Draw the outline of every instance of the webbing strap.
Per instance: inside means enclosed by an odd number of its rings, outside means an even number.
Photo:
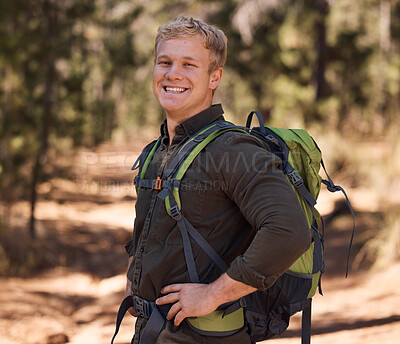
[[[296,188],[301,197],[311,206],[315,206],[317,202],[305,186],[302,178],[291,165],[287,160],[287,162],[285,167],[285,171],[289,178],[292,183]],[[287,155],[285,155],[286,160],[288,158]],[[288,152],[288,149],[286,145],[287,150]],[[285,152],[283,153],[286,154]]]
[[[311,233],[312,237],[314,240],[313,263],[313,269],[312,274],[314,274],[318,272],[319,271],[324,272],[325,266],[324,261],[322,255],[323,247],[323,243],[320,236],[316,222],[315,217],[313,219],[313,223],[311,227]]]
[[[139,175],[136,175],[135,179],[134,180],[134,185],[137,187],[148,189],[157,189],[156,185],[156,181],[158,180],[148,179],[141,179]]]
[[[167,191],[172,190],[173,187],[179,187],[180,183],[180,181],[179,180],[171,179],[167,180],[155,179],[143,179],[138,175],[136,175],[134,179],[134,185],[141,188],[153,189],[158,190],[162,190],[166,189]],[[168,194],[164,197],[160,196],[160,198],[164,199]]]
[[[186,226],[186,224],[182,218],[177,222],[182,238],[184,251],[185,259],[188,271],[190,277],[190,281],[193,283],[198,283],[200,282],[195,264],[194,259],[194,257],[188,233]]]
[[[191,282],[194,283],[199,283],[199,279],[195,265],[193,253],[189,237],[189,234],[194,240],[202,249],[214,262],[218,266],[222,272],[228,271],[228,266],[219,255],[211,246],[207,241],[190,223],[186,218],[180,211],[175,201],[174,197],[170,197],[171,201],[171,205],[170,212],[171,216],[177,221],[177,225],[181,233],[183,244],[185,258]]]
[[[311,312],[312,300],[310,297],[305,304],[305,305],[302,312],[302,336],[301,343],[304,344],[310,344],[311,338]]]
[[[259,121],[261,135],[262,134],[265,138],[266,134],[266,128],[265,128],[263,119],[261,115],[258,111],[252,111],[249,115],[247,119],[246,126],[246,128],[250,129],[251,127],[251,122],[254,114],[256,115]]]
[[[156,340],[164,326],[166,320],[165,316],[155,304],[154,302],[150,302],[133,295],[128,295],[130,296],[125,297],[120,306],[118,312],[116,323],[116,327],[115,332],[112,338],[111,343],[112,344],[119,331],[121,323],[125,315],[129,308],[134,307],[139,316],[139,310],[137,307],[138,303],[141,305],[145,304],[149,306],[142,315],[143,316],[148,319],[147,323],[140,338],[139,344],[154,344]]]
[[[144,170],[146,170],[149,163],[153,156],[155,151],[158,147],[159,146],[161,141],[161,137],[160,137],[155,141],[154,141],[145,148],[139,156],[133,165],[131,169],[132,170],[136,170],[139,166],[141,161],[143,160],[144,165],[143,166]],[[139,172],[140,174],[142,170]]]
[[[191,236],[196,242],[214,262],[219,268],[222,272],[228,271],[228,267],[221,257],[219,255],[210,245],[204,238],[190,223],[182,214],[181,220],[179,221],[178,222],[178,226],[180,225],[185,227],[188,232]]]
[[[180,180],[173,179],[169,179],[165,181],[163,181],[163,183],[162,190],[159,192],[158,197],[163,200],[169,195],[172,195],[173,191],[173,188],[181,186],[180,185]]]
[[[174,197],[170,197],[174,204],[171,208],[170,212],[173,217],[177,222],[178,227],[180,231],[182,238],[184,253],[186,263],[191,283],[198,283],[200,282],[194,260],[194,257],[189,237],[187,225],[187,221],[185,222],[183,217],[175,201]]]
[[[111,344],[113,344],[115,338],[119,331],[120,326],[123,319],[125,315],[129,308],[133,307],[133,297],[131,296],[127,296],[122,302],[119,308],[117,316],[115,333],[114,334],[111,341]]]
[[[139,344],[153,344],[156,342],[157,338],[162,330],[166,321],[166,319],[160,311],[157,306],[155,306],[152,311],[151,315],[146,324],[142,334],[141,333]]]
[[[353,224],[352,232],[347,256],[346,271],[345,277],[347,278],[348,276],[350,260],[351,250],[353,241],[355,234],[355,215],[349,199],[345,191],[341,186],[337,185],[336,186],[330,177],[327,172],[323,161],[321,159],[321,164],[323,168],[328,179],[329,180],[326,180],[322,179],[322,183],[326,185],[328,191],[333,192],[341,191],[344,195],[352,216]]]

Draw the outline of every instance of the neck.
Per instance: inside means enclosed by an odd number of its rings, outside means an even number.
[[[169,138],[169,144],[171,145],[173,138],[175,135],[175,128],[182,122],[177,121],[172,118],[169,118],[167,115],[167,127]]]
[[[212,105],[211,101],[209,105],[208,103],[207,106],[203,109],[194,113],[190,115],[184,116],[177,116],[173,114],[166,112],[167,126],[168,133],[169,137],[169,143],[171,144],[173,139],[175,135],[175,128],[180,124],[192,117],[193,117],[202,111],[203,111],[208,108]]]

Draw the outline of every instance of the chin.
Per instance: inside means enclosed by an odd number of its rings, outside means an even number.
[[[184,109],[185,105],[183,104],[172,103],[172,102],[161,101],[160,104],[163,109],[167,112],[179,112],[179,111]]]

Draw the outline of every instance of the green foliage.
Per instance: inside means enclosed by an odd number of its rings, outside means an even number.
[[[74,0],[63,2],[48,0],[29,2],[17,0],[0,8],[0,72],[3,80],[0,86],[0,191],[2,200],[10,202],[21,197],[27,198],[31,188],[46,177],[41,171],[46,161],[46,153],[50,143],[65,137],[70,137],[74,146],[96,144],[111,137],[113,129],[117,126],[116,103],[123,95],[116,92],[116,84],[125,82],[126,72],[138,67],[132,42],[134,33],[129,29],[130,23],[140,14],[142,7],[134,5],[126,6],[127,2],[118,0],[104,2],[91,0],[83,2]]]

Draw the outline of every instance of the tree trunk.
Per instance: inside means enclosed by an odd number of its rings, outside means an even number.
[[[318,7],[319,17],[315,25],[317,34],[316,42],[317,56],[315,95],[316,101],[323,99],[326,95],[326,82],[325,78],[326,62],[326,18],[329,10],[329,6],[327,2],[323,0]]]
[[[318,53],[316,73],[316,90],[315,97],[316,101],[323,99],[326,95],[326,83],[325,79],[326,59],[326,30],[325,17],[316,23],[317,33],[317,49]]]
[[[380,0],[380,53],[381,53],[379,65],[379,74],[378,87],[379,93],[378,97],[379,101],[379,111],[381,115],[381,122],[382,128],[379,129],[382,130],[389,124],[389,120],[387,112],[388,111],[387,102],[388,104],[387,89],[387,83],[386,72],[390,50],[391,44],[391,34],[390,30],[391,20],[391,5],[390,0]]]
[[[46,65],[44,85],[43,104],[43,114],[39,139],[40,143],[32,173],[31,207],[31,212],[29,230],[32,238],[36,238],[36,229],[35,224],[36,220],[35,215],[35,211],[37,200],[37,185],[41,182],[43,175],[43,166],[46,161],[48,146],[48,141],[50,125],[53,115],[54,86],[56,73],[55,72],[55,55],[53,47],[53,43],[55,43],[55,32],[57,21],[57,0],[48,0],[44,2],[43,10],[47,25],[47,34],[46,39],[49,46],[48,54],[45,60]]]

